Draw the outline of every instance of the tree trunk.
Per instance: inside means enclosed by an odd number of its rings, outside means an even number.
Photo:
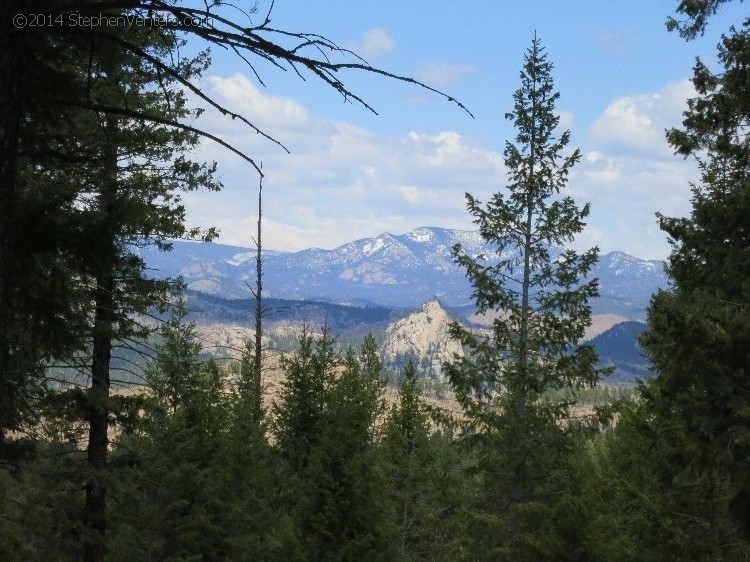
[[[5,430],[13,425],[14,391],[10,373],[11,345],[9,340],[10,332],[11,312],[10,283],[13,278],[12,263],[14,209],[16,197],[16,159],[23,101],[21,92],[23,66],[12,21],[13,16],[21,11],[23,2],[16,0],[1,0],[0,5],[0,442],[4,437]]]
[[[114,285],[112,273],[97,278],[97,286],[95,294],[95,315],[93,345],[92,378],[90,393],[88,461],[93,473],[86,484],[86,513],[89,530],[84,543],[84,562],[98,562],[104,560],[104,537],[106,529],[106,484],[103,479],[106,468],[108,448],[108,425],[109,409],[107,404],[110,390],[110,363],[112,344],[113,302],[112,296]]]
[[[254,380],[255,402],[255,412],[256,420],[260,422],[260,417],[262,409],[262,254],[261,235],[262,199],[262,175],[259,182],[258,199],[257,244],[256,269],[256,288],[255,295],[256,299],[255,322],[255,333]]]
[[[531,269],[531,263],[530,259],[534,203],[534,168],[536,133],[534,125],[532,125],[530,144],[530,163],[527,181],[530,185],[527,188],[527,213],[525,225],[524,252],[524,264],[522,286],[521,323],[519,334],[519,361],[520,369],[517,393],[516,413],[517,417],[514,433],[516,464],[513,468],[513,475],[511,493],[511,502],[516,503],[523,502],[525,494],[526,476],[524,466],[526,459],[526,454],[524,450],[527,437],[527,431],[526,424],[529,375],[528,340],[530,308],[529,297]],[[532,100],[532,122],[535,122],[535,105]]]
[[[94,316],[91,382],[89,397],[89,438],[87,456],[92,473],[86,485],[86,519],[88,530],[84,540],[84,562],[100,562],[104,560],[106,523],[106,499],[107,491],[105,477],[108,452],[108,433],[110,382],[110,365],[115,317],[114,292],[115,288],[114,275],[116,256],[116,244],[113,211],[117,195],[118,166],[116,145],[108,138],[104,151],[103,183],[100,194],[102,232],[106,239],[102,245],[104,255],[93,256],[97,263],[96,284],[94,295]],[[106,133],[108,137],[117,130],[116,118],[108,117],[106,123]]]

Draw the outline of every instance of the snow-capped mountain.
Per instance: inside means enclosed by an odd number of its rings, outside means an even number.
[[[478,232],[422,227],[403,235],[381,234],[376,237],[357,240],[331,250],[314,248],[292,253],[264,251],[264,292],[270,297],[289,299],[314,299],[346,304],[374,304],[393,307],[416,307],[436,297],[449,308],[471,305],[471,289],[462,269],[453,262],[450,249],[458,242],[466,253],[473,256],[482,255],[490,262],[498,260],[497,249],[485,245]],[[245,282],[253,283],[255,273],[254,253],[252,249],[215,244],[202,244],[177,241],[169,254],[149,250],[143,255],[155,276],[182,276],[190,289],[227,298],[241,298],[250,296]],[[592,275],[599,278],[601,297],[594,305],[595,312],[615,313],[633,319],[642,319],[651,294],[667,284],[662,262],[642,260],[620,252],[602,255]]]

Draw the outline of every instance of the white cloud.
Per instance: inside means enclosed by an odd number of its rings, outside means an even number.
[[[306,109],[295,101],[266,94],[258,90],[246,76],[238,73],[228,78],[210,77],[208,81],[208,87],[233,111],[252,118],[253,122],[260,126],[268,127],[280,124],[285,128],[291,125],[302,126],[309,124],[310,118]],[[242,127],[241,123],[236,124]]]
[[[368,59],[375,59],[383,56],[394,50],[395,46],[395,41],[384,28],[374,28],[363,33],[358,41],[348,44],[347,47],[358,55]]]
[[[668,85],[658,92],[628,96],[615,100],[605,109],[604,114],[595,120],[589,132],[589,137],[601,147],[632,154],[657,155],[668,158],[672,153],[665,139],[665,130],[680,125],[687,98],[696,94],[689,79]]]
[[[414,131],[385,137],[352,125],[314,115],[298,102],[265,94],[244,76],[214,77],[208,81],[208,92],[221,102],[241,108],[249,119],[263,124],[292,150],[291,156],[251,132],[246,126],[222,117],[214,110],[207,111],[200,125],[264,163],[264,238],[269,249],[297,250],[313,246],[331,248],[357,238],[373,236],[385,231],[402,234],[418,226],[432,225],[453,228],[474,228],[465,207],[464,193],[468,191],[484,201],[507,183],[502,155],[452,130],[431,134]],[[659,231],[654,215],[657,210],[674,217],[689,213],[689,182],[697,177],[694,163],[671,156],[656,135],[669,119],[677,119],[688,89],[683,83],[670,85],[660,92],[631,96],[613,102],[587,133],[575,134],[571,145],[583,147],[584,158],[574,169],[569,182],[570,191],[579,203],[590,201],[593,207],[586,231],[577,239],[578,248],[599,244],[603,251],[622,250],[645,258],[664,258],[668,251],[666,236]],[[198,151],[199,158],[217,160],[225,188],[222,193],[189,194],[185,197],[190,223],[220,227],[222,242],[250,246],[257,214],[257,175],[241,160],[207,140]],[[570,113],[560,112],[566,126],[573,121]],[[669,109],[666,117],[659,112]]]
[[[467,64],[459,64],[447,62],[440,62],[427,65],[417,71],[417,76],[428,84],[438,86],[448,86],[454,84],[464,76],[476,73],[476,69],[472,66]]]
[[[680,125],[687,98],[696,94],[688,79],[680,82],[669,84],[659,91],[622,97],[612,102],[588,130],[583,159],[570,178],[578,200],[592,202],[592,213],[588,221],[596,233],[596,241],[606,250],[619,249],[640,257],[657,259],[665,257],[668,252],[667,236],[659,230],[655,215],[657,211],[668,216],[687,216],[690,211],[690,182],[699,179],[696,163],[674,156],[665,139],[665,130]]]
[[[574,128],[575,115],[572,111],[566,110],[560,110],[557,112],[560,119],[558,126],[560,131],[571,130]]]
[[[359,237],[372,236],[386,230],[399,233],[424,225],[471,228],[471,221],[465,210],[464,194],[467,190],[486,199],[504,180],[502,157],[493,151],[480,147],[451,130],[429,135],[415,132],[394,136],[384,136],[344,123],[312,115],[296,102],[265,95],[244,77],[233,76],[228,78],[213,77],[208,83],[209,92],[220,102],[242,109],[244,115],[252,121],[268,122],[269,132],[293,150],[291,155],[252,133],[242,124],[225,119],[213,110],[206,111],[201,124],[204,129],[219,133],[221,138],[263,162],[264,178],[264,210],[267,248],[296,250],[312,246],[333,247]],[[217,160],[225,189],[219,194],[189,194],[185,197],[191,223],[219,226],[223,243],[247,245],[255,229],[257,175],[239,159],[208,141],[201,144],[200,158]]]
[[[667,236],[659,230],[655,215],[657,211],[670,216],[685,216],[689,211],[689,182],[695,179],[696,173],[695,166],[678,158],[667,160],[612,154],[602,154],[594,151],[591,157],[584,157],[571,175],[570,184],[573,196],[579,203],[590,202],[592,207],[588,222],[588,231],[576,241],[579,248],[595,242],[605,251],[620,250],[643,258],[656,259],[664,258],[668,252]]]

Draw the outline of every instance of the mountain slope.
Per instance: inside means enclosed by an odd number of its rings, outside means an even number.
[[[596,349],[600,356],[601,364],[615,366],[615,372],[606,380],[610,382],[632,384],[636,378],[644,378],[650,375],[648,360],[643,356],[637,337],[646,329],[645,323],[628,321],[620,323],[594,338],[589,342]]]
[[[484,255],[491,263],[499,258],[497,249],[486,246],[477,232],[423,227],[403,235],[381,234],[376,237],[353,241],[330,251],[314,248],[292,253],[264,251],[264,285],[269,297],[297,300],[322,300],[343,304],[374,304],[390,307],[415,307],[433,298],[438,298],[447,307],[458,307],[472,304],[471,289],[463,270],[452,261],[451,249],[457,242],[472,256]],[[252,282],[255,272],[254,253],[251,249],[213,244],[200,244],[176,241],[170,254],[145,249],[144,258],[156,277],[182,276],[190,289],[227,298],[246,298],[250,295],[245,282]],[[601,298],[592,303],[594,312],[616,314],[631,319],[642,320],[651,294],[667,284],[662,262],[642,260],[620,252],[602,255],[592,274],[600,279]]]

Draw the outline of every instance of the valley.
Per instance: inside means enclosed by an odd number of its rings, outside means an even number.
[[[264,335],[268,349],[295,350],[303,325],[318,334],[326,324],[342,349],[350,345],[358,347],[365,334],[371,331],[379,344],[383,364],[396,373],[412,358],[422,377],[442,381],[441,365],[461,349],[448,335],[448,325],[452,320],[479,331],[488,330],[498,313],[490,311],[478,316],[471,302],[471,288],[461,269],[451,259],[451,247],[458,242],[468,254],[498,258],[498,251],[485,245],[477,232],[422,227],[403,235],[382,234],[373,238],[357,240],[331,250],[310,249],[294,253],[264,251]],[[186,295],[189,318],[197,324],[204,350],[218,356],[235,355],[254,326],[254,299],[250,299],[246,283],[253,283],[255,270],[254,251],[249,248],[175,241],[172,252],[150,252],[143,255],[151,272],[157,277],[181,277],[187,287]],[[667,285],[662,262],[644,260],[616,251],[601,256],[592,274],[600,280],[600,297],[592,300],[592,321],[583,338],[598,350],[602,364],[614,367],[614,372],[606,382],[626,385],[649,374],[636,340],[644,326],[645,311],[652,294]]]

